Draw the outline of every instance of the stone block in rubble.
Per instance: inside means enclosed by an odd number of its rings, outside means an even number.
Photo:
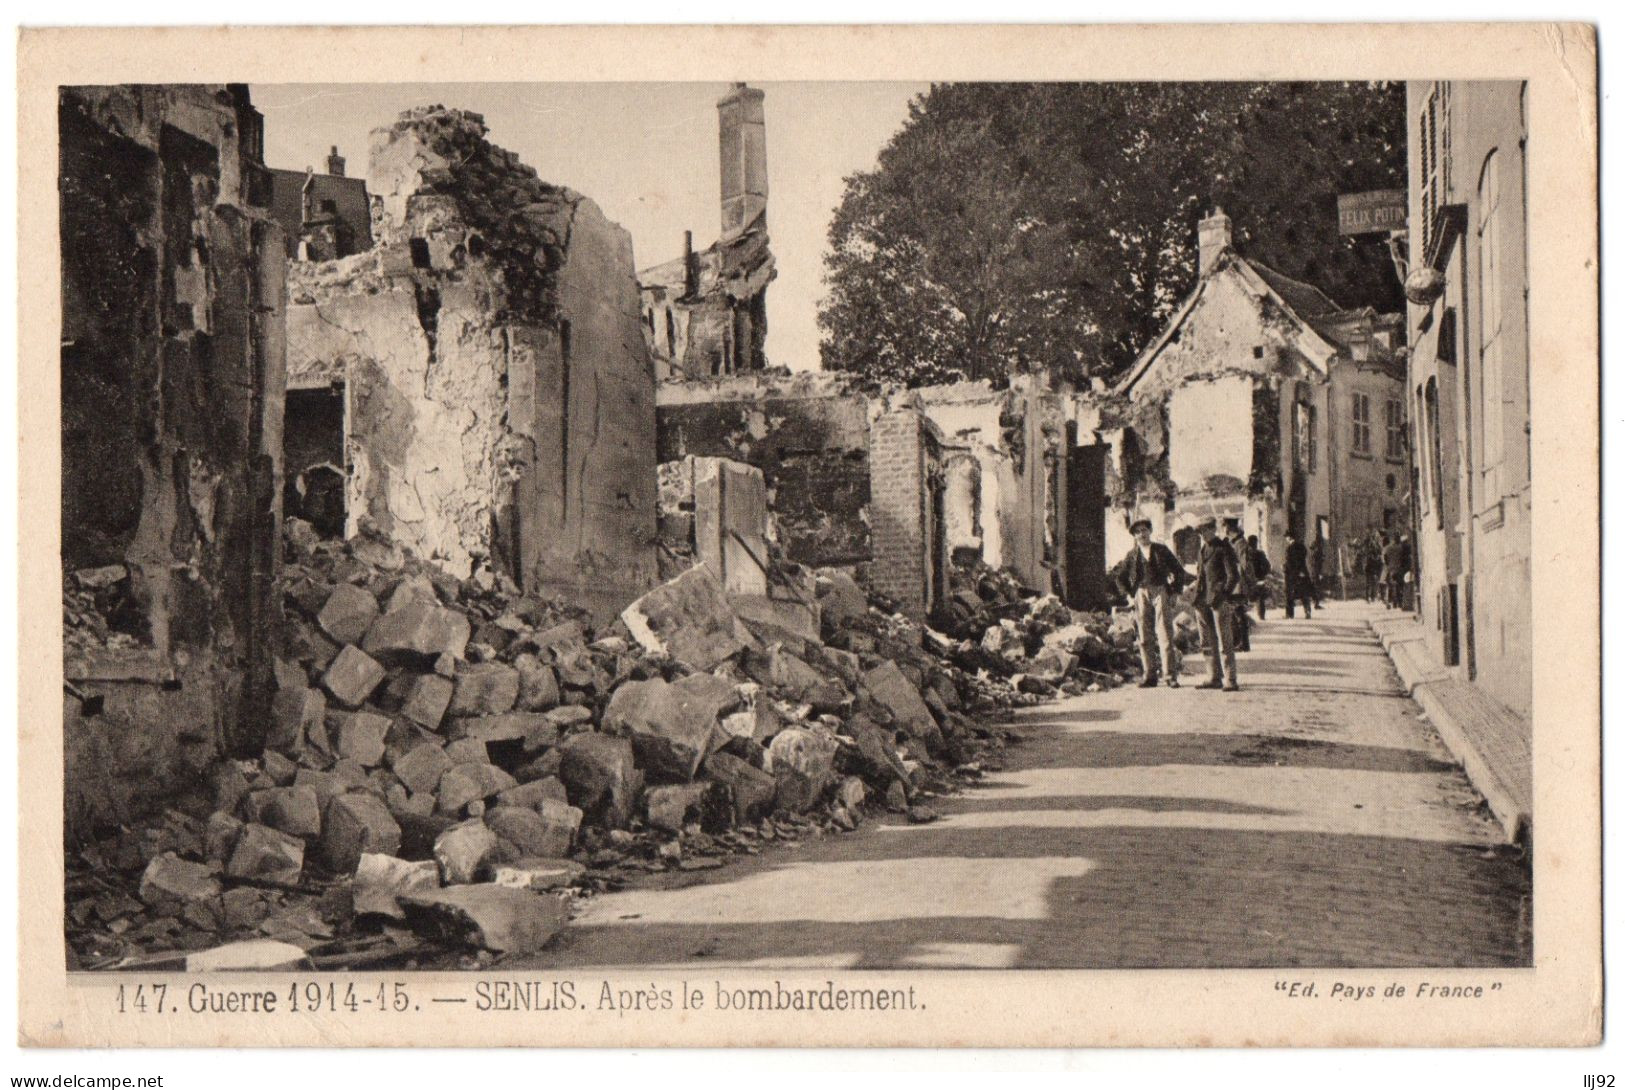
[[[383,801],[371,794],[357,792],[333,797],[325,808],[321,844],[322,861],[331,871],[342,874],[354,872],[363,853],[397,854],[401,845],[401,828]]]
[[[277,689],[303,689],[308,686],[309,680],[305,670],[300,664],[288,660],[277,655],[273,660],[273,674]]]
[[[649,826],[674,834],[681,832],[685,825],[701,818],[707,793],[715,790],[715,783],[697,782],[656,787],[647,791],[644,798],[644,807]]]
[[[304,949],[292,943],[270,939],[251,939],[232,943],[185,955],[184,972],[191,973],[260,972],[293,972],[314,970],[313,963]]]
[[[350,758],[341,758],[332,765],[331,771],[334,776],[344,787],[346,791],[358,789],[366,789],[369,785],[368,773],[365,767],[358,762]]]
[[[460,823],[461,819],[433,813],[421,814],[398,811],[395,815],[401,830],[401,848],[396,854],[403,859],[412,860],[432,859],[434,846],[444,832]]]
[[[861,760],[861,770],[868,781],[882,788],[894,780],[909,781],[909,775],[896,750],[891,733],[864,716],[856,716],[845,725],[845,732],[856,742]]]
[[[567,854],[573,844],[583,816],[580,809],[554,800],[544,800],[538,808],[498,805],[485,814],[486,825],[501,838],[518,847],[525,856],[559,857]]]
[[[386,612],[373,623],[362,643],[362,649],[384,660],[409,664],[430,662],[443,653],[459,658],[464,654],[471,632],[469,619],[459,612],[416,598],[397,608]]]
[[[481,867],[498,847],[498,836],[480,820],[469,820],[451,827],[440,833],[433,843],[433,858],[438,866],[442,882],[449,885],[470,883],[475,880]]]
[[[344,715],[336,733],[335,753],[342,758],[352,760],[365,767],[375,767],[383,762],[386,740],[391,724],[391,719],[369,711],[359,711]]]
[[[842,780],[836,792],[836,802],[856,818],[868,795],[866,786],[861,778],[849,776]]]
[[[852,693],[841,683],[832,679],[824,679],[804,693],[801,698],[812,707],[815,712],[821,715],[831,715],[843,717],[851,712],[854,698]]]
[[[626,739],[595,733],[582,733],[569,738],[558,747],[560,758],[558,774],[566,787],[570,803],[582,810],[588,820],[623,829],[629,821],[640,780],[635,764],[632,746]]]
[[[601,693],[607,686],[608,678],[590,651],[581,647],[566,647],[555,650],[554,669],[558,683],[565,687]]]
[[[230,813],[235,812],[250,790],[249,782],[240,765],[234,760],[222,760],[215,763],[211,769],[211,777],[215,810]]]
[[[470,803],[491,798],[517,784],[514,778],[502,770],[487,763],[456,764],[442,775],[438,788],[437,810],[445,815],[463,812]]]
[[[349,790],[349,785],[333,773],[329,771],[302,768],[297,772],[293,786],[311,788],[315,793],[319,806],[325,808],[327,801],[335,795],[342,794]]]
[[[347,583],[339,583],[332,591],[316,617],[321,630],[338,644],[355,644],[360,642],[379,615],[378,602],[366,589]]]
[[[791,599],[757,594],[730,594],[729,602],[736,615],[760,638],[771,639],[786,635],[808,643],[822,643],[822,635],[820,610],[815,601]]]
[[[348,707],[358,707],[365,702],[386,675],[384,667],[362,650],[353,645],[345,645],[323,675],[323,686],[334,699]]]
[[[261,772],[277,786],[287,786],[293,782],[299,767],[288,757],[274,750],[266,750],[261,757]]]
[[[492,743],[519,742],[526,752],[534,752],[557,743],[561,729],[545,713],[527,712],[509,712],[496,715],[454,719],[447,733],[455,739],[468,738],[475,739],[488,746]]]
[[[493,884],[518,889],[539,892],[567,887],[581,878],[587,872],[584,865],[569,859],[522,857],[511,862],[494,865],[490,869]]]
[[[866,618],[868,614],[868,600],[866,594],[850,575],[837,570],[823,570],[817,574],[818,599],[821,615],[821,627],[826,639],[833,632],[846,627],[854,621]]]
[[[826,681],[824,675],[794,655],[777,645],[770,645],[762,656],[751,655],[747,662],[753,678],[761,683],[782,691],[797,700],[805,699],[803,694]]]
[[[420,573],[402,577],[392,589],[384,609],[384,613],[394,613],[415,602],[436,606],[440,604],[433,582]]]
[[[296,753],[302,748],[313,723],[319,729],[326,711],[326,699],[320,691],[302,687],[278,689],[271,699],[271,720],[267,737],[267,747],[289,754]]]
[[[304,841],[265,825],[251,823],[244,827],[226,866],[226,872],[230,877],[261,879],[292,885],[298,883],[302,872],[305,849]]]
[[[431,891],[440,888],[440,873],[438,864],[433,860],[408,861],[394,856],[380,853],[363,853],[359,860],[351,885],[355,916],[380,916],[398,920],[406,918],[398,899],[402,895]]]
[[[401,782],[414,793],[432,792],[438,787],[441,777],[453,767],[453,762],[445,753],[443,747],[433,742],[423,742],[408,751],[393,762],[392,769]]]
[[[563,897],[488,883],[408,895],[400,899],[412,928],[421,935],[443,942],[479,948],[502,954],[526,954],[539,952],[568,922],[568,910]]]
[[[562,781],[555,776],[548,776],[528,782],[523,782],[498,794],[496,801],[499,806],[520,806],[539,810],[546,801],[554,801],[567,804],[569,800],[567,790]]]
[[[781,728],[782,719],[765,690],[757,683],[744,683],[736,686],[735,691],[741,706],[740,710],[723,715],[719,721],[722,732],[730,738],[735,737],[746,738],[758,742],[764,742]]]
[[[200,901],[211,901],[219,897],[222,888],[208,865],[182,860],[174,852],[166,852],[153,858],[143,873],[138,891],[140,899],[151,907],[172,907]]]
[[[894,662],[884,661],[864,675],[864,684],[873,698],[891,712],[897,725],[912,737],[925,741],[928,746],[940,744],[941,736],[937,723],[915,687]]]
[[[249,820],[269,826],[291,836],[314,839],[321,833],[322,807],[316,791],[311,786],[297,783],[293,785],[254,792],[248,796],[245,807]]]
[[[549,724],[562,732],[591,723],[593,717],[592,710],[582,705],[570,704],[557,707],[542,713]]]
[[[1067,677],[1078,663],[1078,656],[1057,647],[1043,647],[1029,663],[1028,672],[1030,676],[1051,684],[1057,683]]]
[[[1009,662],[1016,662],[1025,658],[1025,640],[1017,626],[1011,621],[1005,620],[987,629],[982,638],[981,645],[984,650]]]
[[[704,671],[756,642],[730,607],[719,582],[705,566],[697,566],[641,596],[621,613],[621,620],[641,647],[653,653],[664,654]]]
[[[400,711],[402,717],[429,730],[438,730],[453,698],[455,686],[452,680],[435,674],[417,675],[409,684]]]
[[[525,653],[515,657],[513,665],[518,674],[519,684],[517,707],[524,711],[544,711],[559,704],[560,693],[557,678],[552,667],[542,663],[535,654]]]
[[[244,827],[244,822],[229,812],[216,811],[207,819],[204,835],[204,853],[206,860],[223,863],[229,858],[238,838]]]
[[[833,735],[821,730],[792,727],[778,732],[767,747],[764,770],[776,776],[781,769],[792,770],[804,777],[813,785],[815,792],[822,789],[833,778],[835,757],[839,744]]]
[[[446,746],[444,752],[453,765],[489,763],[490,754],[484,743],[477,739],[463,738]]]
[[[771,811],[777,789],[774,777],[731,755],[719,752],[711,755],[705,762],[704,773],[709,780],[725,786],[730,791],[736,823],[743,823],[756,820]]]
[[[695,674],[671,684],[659,679],[626,683],[616,689],[603,713],[604,730],[630,737],[639,768],[652,776],[673,780],[690,781],[706,756],[725,739],[720,737],[719,716],[739,699],[732,682],[707,674]]]
[[[461,666],[454,680],[454,690],[447,714],[454,717],[467,716],[494,715],[509,711],[517,700],[519,679],[513,667],[500,663],[480,663]]]
[[[538,632],[530,641],[538,650],[547,650],[555,648],[586,645],[585,633],[579,620],[570,619],[558,623]]]

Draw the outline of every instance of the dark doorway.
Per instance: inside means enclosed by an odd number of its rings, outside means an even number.
[[[1108,604],[1105,534],[1106,503],[1105,486],[1106,445],[1070,446],[1065,478],[1066,486],[1064,572],[1064,588],[1067,605],[1076,609],[1104,609]]]

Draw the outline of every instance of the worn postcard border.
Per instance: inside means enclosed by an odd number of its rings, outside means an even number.
[[[20,513],[20,839],[19,1038],[24,1045],[538,1045],[617,1046],[1545,1045],[1596,1043],[1601,1026],[1599,419],[1596,41],[1587,26],[1459,24],[1364,26],[479,28],[88,29],[23,31],[19,53]],[[912,1010],[743,1014],[678,1008],[647,1013],[500,1013],[429,1001],[472,997],[481,973],[354,974],[357,985],[405,980],[414,1004],[403,1013],[196,1015],[181,1001],[165,1014],[118,1014],[114,994],[131,976],[64,973],[60,580],[56,86],[137,82],[330,82],[336,72],[353,81],[624,80],[1021,80],[1526,78],[1529,82],[1533,479],[1534,805],[1540,833],[1535,849],[1534,968],[1510,970],[906,971],[569,972],[579,988],[729,986],[881,987],[911,990]],[[1324,997],[1334,980],[1379,986],[1429,980],[1485,984],[1482,1000],[1335,1002]],[[1283,977],[1324,982],[1316,999],[1291,998],[1273,985]],[[192,981],[166,978],[175,997]]]

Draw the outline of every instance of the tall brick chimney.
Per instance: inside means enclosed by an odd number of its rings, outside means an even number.
[[[1230,218],[1217,206],[1211,215],[1200,222],[1198,235],[1199,253],[1199,274],[1205,275],[1212,267],[1223,251],[1232,245],[1232,227]]]
[[[330,153],[326,159],[326,170],[329,175],[341,177],[345,176],[345,158],[339,155],[336,145],[330,147]]]
[[[759,215],[765,212],[768,190],[765,143],[764,92],[738,82],[730,92],[718,101],[721,174],[721,233],[724,240],[736,237]]]

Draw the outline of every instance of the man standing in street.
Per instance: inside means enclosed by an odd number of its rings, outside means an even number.
[[[1289,533],[1284,557],[1285,609],[1287,618],[1294,618],[1295,603],[1301,601],[1306,619],[1311,617],[1312,592],[1309,585],[1310,579],[1306,548],[1296,535]]]
[[[1254,598],[1256,602],[1258,620],[1266,620],[1266,610],[1270,594],[1267,579],[1272,569],[1267,556],[1260,547],[1256,535],[1249,535],[1243,561],[1252,577],[1254,585]]]
[[[1318,535],[1308,547],[1309,589],[1315,608],[1323,609],[1322,585],[1324,566],[1324,540]]]
[[[1254,576],[1254,561],[1238,519],[1228,518],[1224,520],[1225,541],[1236,558],[1239,574],[1240,599],[1232,613],[1235,627],[1234,644],[1237,652],[1250,652],[1250,619],[1249,608],[1256,594],[1256,584]]]
[[[1238,691],[1232,617],[1241,584],[1239,563],[1232,549],[1218,537],[1216,519],[1208,518],[1197,526],[1203,542],[1198,561],[1198,575],[1194,596],[1194,604],[1208,660],[1210,677],[1197,688]]]
[[[1129,526],[1136,543],[1117,568],[1114,576],[1118,587],[1132,602],[1143,670],[1140,687],[1155,687],[1158,677],[1158,664],[1153,650],[1160,650],[1161,674],[1169,687],[1178,687],[1177,653],[1172,625],[1173,599],[1189,580],[1189,576],[1176,557],[1165,545],[1151,541],[1152,525],[1149,519],[1138,519]]]

